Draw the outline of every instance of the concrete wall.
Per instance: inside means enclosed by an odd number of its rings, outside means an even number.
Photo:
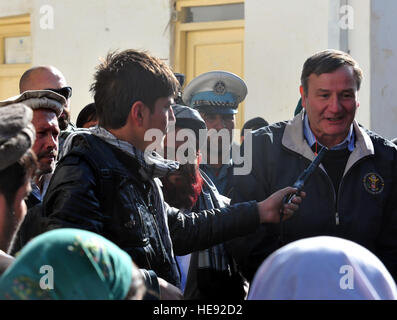
[[[370,6],[371,0],[349,0],[348,3],[354,10],[354,19],[353,28],[348,30],[348,45],[351,55],[359,64],[363,72],[364,76],[359,93],[360,106],[357,112],[356,119],[363,125],[368,128],[372,127],[370,114],[371,112],[371,74],[370,29]]]
[[[360,106],[356,115],[356,119],[365,127],[370,128],[370,90],[371,86],[370,49],[370,4],[371,0],[329,0],[328,47],[338,49],[350,53],[354,59],[358,62],[363,72],[364,76],[359,93]]]
[[[32,10],[32,4],[33,6],[32,0],[0,0],[0,17],[16,16],[26,14],[31,12]]]
[[[247,0],[245,4],[245,77],[248,87],[248,93],[245,106],[245,119],[247,120],[256,116],[261,116],[271,123],[283,120],[289,119],[293,116],[296,105],[300,96],[299,91],[301,69],[306,58],[315,52],[328,48],[328,1],[308,0],[303,1],[289,0],[274,1],[270,0]]]
[[[105,56],[109,50],[133,48],[147,50],[153,54],[168,61],[170,48],[170,33],[167,26],[170,18],[170,5],[169,0],[71,0],[64,1],[54,0],[11,0],[0,0],[0,11],[2,16],[6,16],[27,13],[31,13],[31,26],[33,49],[33,65],[46,64],[54,65],[63,72],[69,84],[73,87],[72,108],[72,119],[74,122],[81,108],[93,100],[89,91],[89,87],[92,82],[94,72],[100,58]],[[48,5],[53,11],[53,24],[51,29],[51,12],[46,9]]]
[[[284,0],[280,1],[262,0],[248,0],[245,6],[246,31],[245,56],[245,78],[248,84],[249,91],[246,101],[245,120],[259,115],[271,122],[279,121],[291,118],[299,96],[300,75],[304,61],[315,52],[328,48],[338,49],[348,51],[357,60],[363,70],[365,77],[359,94],[360,106],[357,116],[358,121],[367,127],[370,127],[370,91],[371,83],[370,46],[370,0],[308,0],[304,1]],[[349,5],[353,14],[353,27],[344,29],[340,27],[345,14],[339,10],[345,5]]]
[[[153,54],[168,61],[169,57],[169,32],[166,31],[170,16],[169,0],[163,0],[99,0],[70,0],[66,1],[50,0],[35,0],[34,12],[32,22],[32,30],[35,44],[33,50],[33,58],[34,64],[53,64],[63,71],[69,83],[74,89],[74,94],[72,102],[72,118],[75,119],[81,108],[93,100],[88,92],[96,66],[99,64],[99,59],[105,56],[109,50],[133,48],[147,50]],[[41,30],[38,8],[47,4],[54,7],[54,30]]]
[[[372,0],[371,3],[371,101],[371,126],[374,131],[390,139],[397,137],[397,83],[396,79],[397,71],[397,43],[396,39],[397,23],[396,17],[397,9],[397,1],[393,0]]]

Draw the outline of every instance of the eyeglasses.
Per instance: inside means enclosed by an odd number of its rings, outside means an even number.
[[[58,89],[50,88],[44,90],[49,90],[61,95],[67,99],[69,99],[72,95],[72,88],[69,86],[65,87],[63,87]]]

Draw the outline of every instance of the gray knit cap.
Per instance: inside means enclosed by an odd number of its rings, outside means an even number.
[[[33,110],[21,103],[0,107],[0,170],[2,170],[13,164],[19,160],[33,144],[35,139],[35,130],[31,122],[33,115]]]
[[[175,127],[176,126],[180,128],[188,128],[197,131],[197,134],[200,129],[207,129],[205,121],[202,118],[199,112],[198,111],[187,106],[176,104],[172,106],[176,121]]]
[[[62,114],[64,106],[66,105],[66,99],[61,95],[49,90],[28,90],[19,95],[0,102],[0,107],[21,102],[34,110],[37,109],[49,109],[54,111],[58,117]]]

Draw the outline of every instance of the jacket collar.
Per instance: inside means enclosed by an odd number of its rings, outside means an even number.
[[[315,156],[305,139],[303,130],[304,112],[303,110],[291,120],[287,122],[282,139],[282,145],[288,149],[301,155],[312,162]],[[367,156],[374,155],[374,147],[370,137],[363,128],[359,126],[357,121],[353,120],[353,128],[355,132],[356,144],[354,149],[350,156],[346,165],[345,172],[355,163],[359,160]]]

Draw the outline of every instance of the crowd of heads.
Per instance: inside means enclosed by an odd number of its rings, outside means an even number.
[[[170,141],[182,129],[190,129],[196,138],[194,162],[181,165],[177,171],[163,178],[165,201],[174,207],[192,209],[201,191],[203,183],[199,168],[201,160],[199,134],[200,130],[212,129],[217,132],[226,128],[232,140],[238,106],[247,96],[247,88],[243,80],[234,74],[222,71],[212,71],[194,78],[181,93],[185,76],[173,72],[164,62],[143,51],[127,50],[109,53],[97,69],[90,89],[95,101],[87,105],[80,113],[77,119],[77,128],[87,128],[97,126],[132,137],[128,142],[135,143],[136,135],[143,139],[145,131],[152,128],[160,129],[164,138],[171,122],[174,128],[174,136],[170,138],[170,131],[165,138],[164,149],[174,153],[178,161],[177,150],[185,141]],[[20,83],[20,95],[0,103],[0,249],[7,252],[26,211],[24,200],[30,190],[31,178],[54,172],[58,154],[58,137],[70,124],[70,100],[72,91],[61,72],[52,66],[40,66],[28,70],[22,75]],[[51,231],[36,238],[25,247],[16,263],[9,268],[0,284],[1,298],[28,298],[69,299],[71,292],[78,293],[77,298],[85,299],[90,298],[109,299],[142,298],[144,291],[143,279],[128,254],[104,238],[84,231],[66,229],[62,231]],[[359,105],[357,95],[363,76],[359,66],[348,54],[334,50],[325,50],[312,56],[304,63],[301,78],[301,104],[313,124],[313,132],[320,137],[324,137],[323,142],[334,144],[338,141],[328,140],[328,135],[344,137]],[[256,277],[249,299],[264,299],[339,298],[341,296],[321,295],[324,287],[318,286],[313,297],[301,293],[306,284],[297,280],[300,275],[296,275],[296,261],[305,261],[308,265],[315,258],[318,264],[329,266],[322,259],[323,255],[307,250],[298,258],[295,249],[292,257],[291,246],[272,255],[262,267]],[[7,291],[11,282],[22,281],[23,275],[29,274],[49,261],[60,273],[56,290],[44,291],[39,289],[40,278],[34,278],[31,291]],[[342,104],[349,121],[331,127],[323,124],[323,118],[339,117],[340,110],[327,109],[321,99],[336,99],[330,105]],[[371,289],[364,285],[347,298],[392,298],[397,296],[392,287],[378,295],[373,297]],[[332,74],[346,87],[342,97],[335,96],[336,89],[330,85],[325,91],[321,84],[329,84],[329,79],[323,76]],[[255,130],[268,126],[268,122],[259,116],[245,122],[243,129]],[[86,278],[79,278],[78,282],[69,280],[81,272],[92,275]],[[328,251],[329,238],[327,243],[313,251],[320,252]],[[282,289],[288,279],[296,291]],[[264,271],[267,280],[258,282]],[[377,279],[387,284],[391,279]],[[365,278],[362,283],[372,282]],[[300,267],[304,272],[306,264]],[[147,146],[148,142],[138,146]]]

